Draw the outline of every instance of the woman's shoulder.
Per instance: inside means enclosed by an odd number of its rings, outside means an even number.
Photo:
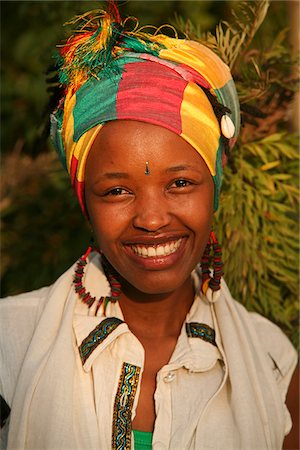
[[[30,292],[0,299],[0,345],[1,349],[0,356],[0,364],[1,368],[0,381],[0,393],[6,402],[10,405],[21,366],[30,343],[41,314],[44,309],[50,287],[45,287],[40,289]]]
[[[259,342],[264,350],[273,358],[282,361],[282,367],[283,371],[290,358],[297,359],[297,353],[294,347],[279,326],[259,313],[247,310],[245,306],[233,298],[225,281],[223,279],[222,292],[226,299],[227,303],[234,305],[234,309],[245,325],[248,323],[254,331]]]
[[[0,299],[0,365],[1,369],[0,378],[0,394],[10,406],[19,373],[21,368],[27,351],[39,322],[43,314],[47,307],[58,292],[63,296],[70,288],[72,281],[72,268],[66,271],[54,284],[33,291],[6,297]]]
[[[228,303],[234,305],[234,309],[237,313],[245,327],[250,327],[252,331],[250,334],[253,340],[253,344],[257,348],[262,351],[275,376],[283,398],[285,398],[289,383],[298,361],[298,355],[296,350],[288,338],[280,328],[280,327],[270,320],[256,312],[249,311],[239,302],[233,299],[225,282],[222,288]]]
[[[47,286],[32,291],[8,296],[0,299],[0,307],[2,312],[13,308],[16,309],[24,308],[24,309],[32,307],[34,308],[39,302],[43,301],[47,297],[47,293],[51,286]]]
[[[292,422],[296,424],[295,419],[298,413],[298,409],[292,397],[296,393],[298,396],[297,385],[294,380],[298,378],[296,369],[298,360],[298,354],[288,338],[278,326],[258,313],[250,312],[249,315],[253,323],[260,344],[266,356],[266,360],[270,367],[275,378],[282,401],[284,405],[285,423],[285,434],[287,435],[290,431],[292,426]]]
[[[48,293],[51,287],[44,287],[33,291],[6,297],[0,299],[0,340],[3,341],[3,338],[10,336],[10,338],[16,333],[26,333],[36,324],[48,298]]]
[[[277,378],[281,379],[288,378],[288,382],[296,366],[298,358],[296,350],[288,338],[278,326],[263,316],[255,312],[249,312],[249,316],[251,319],[259,341],[266,354],[269,356],[273,369],[277,374]]]
[[[74,264],[65,272],[52,284],[32,291],[0,298],[0,337],[1,340],[1,334],[7,335],[7,331],[10,330],[10,335],[14,335],[14,331],[23,329],[23,324],[26,330],[30,330],[32,326],[36,325],[47,303],[51,297],[54,290],[59,290],[62,292],[69,289],[72,281],[73,270]],[[1,332],[5,328],[5,332],[1,333]]]

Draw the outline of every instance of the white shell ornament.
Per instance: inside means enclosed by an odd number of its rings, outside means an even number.
[[[206,297],[209,302],[210,303],[214,303],[218,301],[221,295],[220,290],[214,291],[209,287],[206,292]]]
[[[221,121],[221,129],[222,135],[226,138],[231,139],[234,135],[235,131],[235,127],[233,122],[229,116],[225,114],[225,115],[222,116]]]

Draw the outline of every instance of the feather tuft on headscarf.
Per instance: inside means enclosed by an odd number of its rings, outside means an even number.
[[[139,53],[149,53],[157,56],[159,50],[165,47],[161,35],[152,35],[138,30],[138,24],[136,19],[133,20],[135,25],[133,30],[128,29],[132,21],[127,20],[121,21],[117,8],[111,7],[109,11],[96,10],[88,12],[81,16],[77,16],[66,24],[77,24],[77,30],[74,31],[74,35],[69,38],[65,44],[60,47],[60,52],[56,59],[56,63],[59,71],[59,82],[66,87],[66,91],[70,91],[74,93],[89,79],[93,77],[99,79],[108,75],[118,71],[118,65],[114,62],[126,51],[133,51]]]

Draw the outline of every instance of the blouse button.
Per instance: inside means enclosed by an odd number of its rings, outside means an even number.
[[[176,375],[174,372],[168,372],[166,376],[163,378],[166,383],[171,382],[175,379]]]

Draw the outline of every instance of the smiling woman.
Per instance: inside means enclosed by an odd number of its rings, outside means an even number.
[[[101,251],[122,278],[122,285],[130,286],[130,296],[141,297],[143,293],[154,294],[168,293],[183,299],[179,304],[184,308],[187,284],[190,285],[189,276],[198,263],[207,243],[212,223],[214,187],[211,175],[201,156],[183,139],[167,129],[147,123],[124,120],[109,123],[101,129],[92,147],[87,160],[86,170],[85,197],[88,213],[98,246]],[[151,169],[150,177],[145,176],[145,160]],[[118,173],[113,172],[117,167]]]
[[[0,387],[2,396],[12,413],[3,430],[2,441],[10,449],[198,449],[202,448],[249,449],[280,449],[292,425],[284,400],[296,362],[295,350],[278,328],[260,315],[248,312],[232,298],[224,281],[220,246],[212,229],[213,215],[218,206],[223,164],[238,135],[239,125],[238,99],[229,69],[212,51],[196,42],[147,33],[130,26],[130,21],[121,19],[112,2],[110,12],[94,11],[76,19],[78,30],[61,48],[58,66],[62,92],[51,118],[51,135],[94,235],[95,244],[52,286],[1,301],[1,337],[4,359]]]

